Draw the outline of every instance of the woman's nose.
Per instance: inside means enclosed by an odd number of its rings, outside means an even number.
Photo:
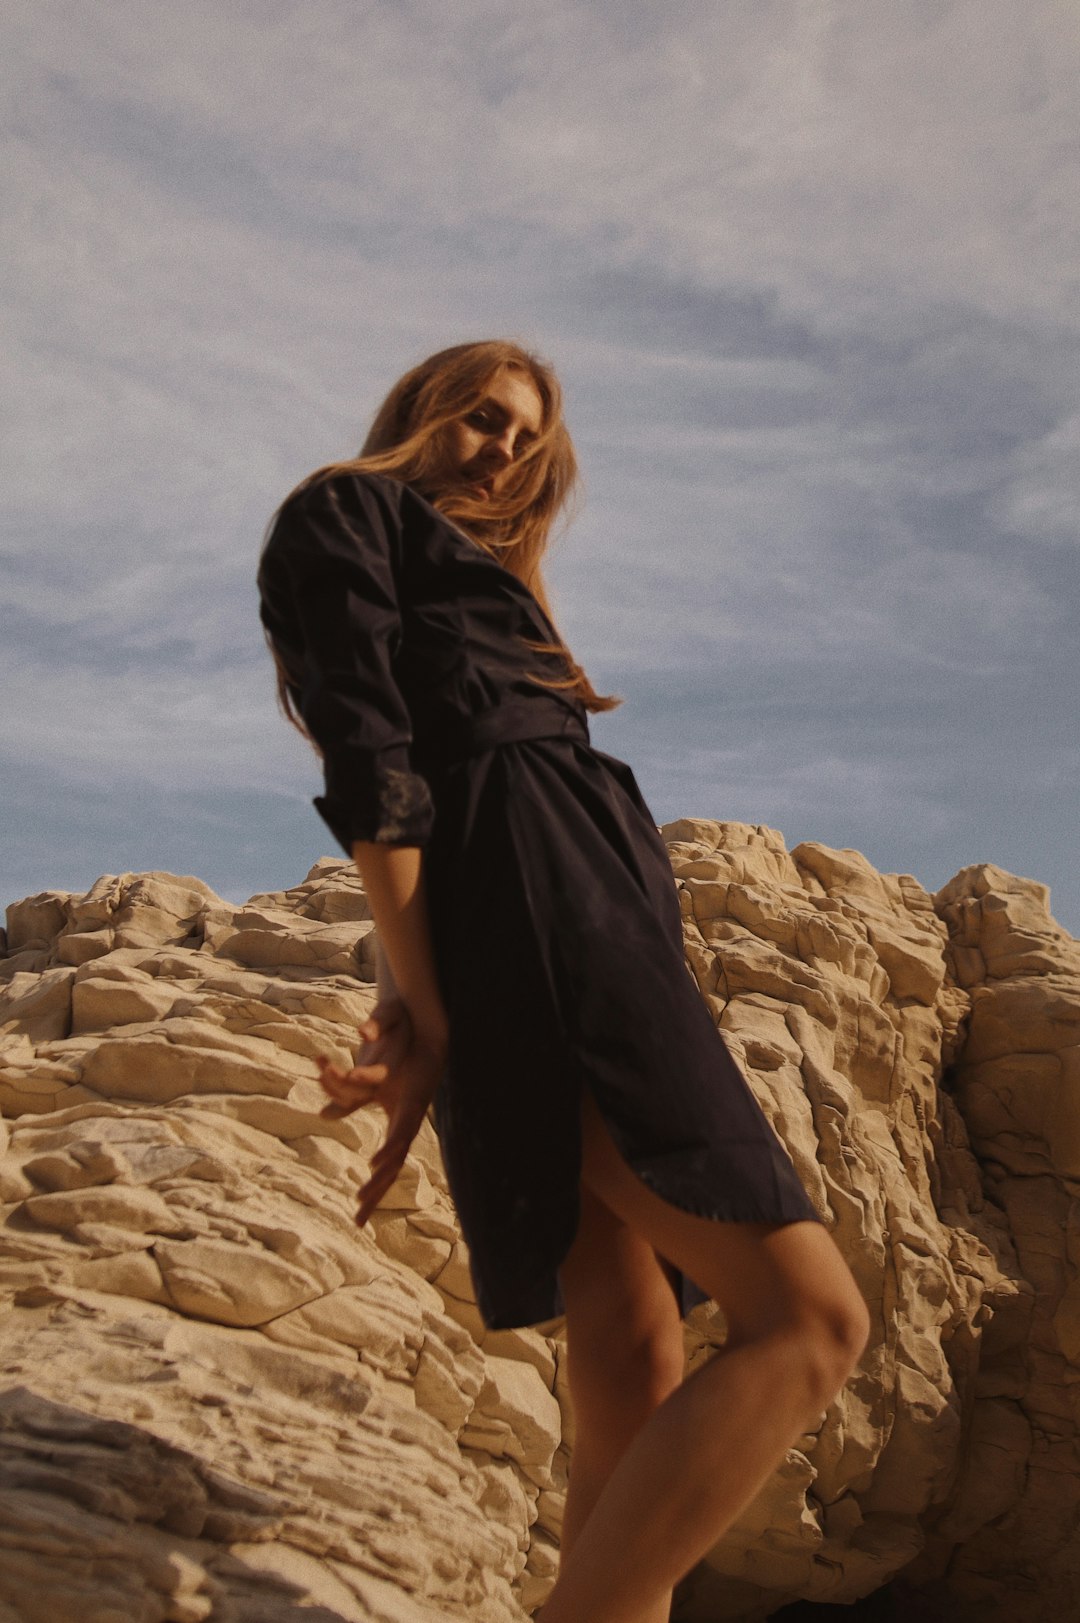
[[[508,430],[503,435],[495,437],[490,446],[491,454],[499,460],[504,465],[508,464],[513,460],[514,452],[512,433]]]

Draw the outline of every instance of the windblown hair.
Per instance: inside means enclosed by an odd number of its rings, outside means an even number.
[[[494,340],[461,344],[439,351],[406,373],[392,388],[379,409],[357,457],[319,467],[296,488],[300,491],[322,478],[341,474],[367,472],[386,475],[411,486],[526,585],[551,620],[550,605],[540,566],[556,519],[577,492],[579,480],[573,445],[563,419],[561,389],[551,367],[512,341]],[[513,463],[500,490],[485,501],[449,481],[449,428],[481,403],[497,374],[507,367],[526,374],[537,389],[542,405],[541,427]],[[526,640],[526,646],[539,654],[559,656],[565,675],[534,674],[537,684],[571,693],[590,711],[610,710],[622,702],[618,696],[598,694],[560,636],[558,642]],[[286,716],[308,736],[293,702],[295,679],[285,668],[279,651],[270,643],[277,670],[279,699]]]

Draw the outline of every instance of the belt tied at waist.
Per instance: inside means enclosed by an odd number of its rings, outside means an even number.
[[[453,716],[436,731],[415,736],[412,748],[414,763],[419,769],[444,767],[502,744],[557,737],[567,737],[589,743],[587,724],[578,712],[559,700],[538,697],[515,700],[466,716]]]

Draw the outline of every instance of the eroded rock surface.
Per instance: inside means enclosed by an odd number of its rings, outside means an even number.
[[[373,930],[361,883],[347,864],[327,858],[296,888],[230,907],[197,880],[157,874],[102,878],[84,898],[51,893],[12,906],[0,979],[0,1288],[4,1301],[0,1395],[0,1615],[23,1623],[302,1619],[519,1620],[539,1605],[554,1575],[572,1429],[561,1329],[484,1333],[431,1125],[367,1230],[354,1227],[355,1192],[381,1134],[378,1113],[323,1122],[313,1056],[348,1058],[373,997]],[[1077,1186],[1080,1175],[1080,955],[1052,921],[1042,888],[989,868],[968,869],[933,899],[912,878],[879,874],[856,853],[785,844],[772,830],[685,819],[664,829],[682,898],[689,961],[703,993],[855,1274],[875,1325],[859,1370],[738,1523],[680,1590],[675,1616],[690,1623],[762,1618],[795,1598],[848,1603],[894,1580],[961,1623],[1033,1623],[1067,1617],[1080,1572],[1076,1394],[1080,1371]],[[691,1367],[724,1341],[723,1315],[706,1304],[686,1330]]]
[[[0,1099],[11,1142],[0,1166],[2,1281],[10,1307],[3,1327],[4,1381],[0,1597],[19,1619],[274,1620],[286,1618],[517,1620],[549,1581],[565,1467],[553,1345],[532,1331],[479,1344],[460,1240],[431,1127],[426,1126],[405,1171],[367,1231],[354,1227],[355,1191],[380,1134],[375,1114],[323,1122],[313,1055],[348,1059],[373,997],[370,913],[358,879],[341,862],[326,861],[297,889],[230,908],[196,881],[151,874],[101,880],[86,897],[36,897],[9,910]]]

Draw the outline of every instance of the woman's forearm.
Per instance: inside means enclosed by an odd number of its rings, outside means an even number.
[[[379,1003],[400,999],[400,994],[379,935],[376,930],[376,998]]]
[[[444,1043],[447,1038],[447,1018],[436,974],[424,882],[421,847],[392,847],[374,842],[356,841],[351,851],[365,885],[381,947],[399,996],[406,1005],[415,1028],[429,1040]]]

